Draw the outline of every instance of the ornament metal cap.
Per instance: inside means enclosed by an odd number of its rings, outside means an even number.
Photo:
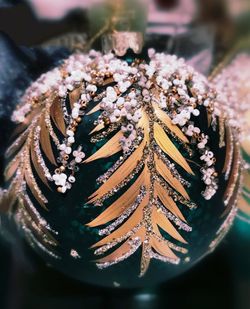
[[[128,49],[132,49],[134,53],[138,54],[141,53],[143,46],[144,42],[144,38],[142,33],[140,32],[115,32],[113,33],[107,33],[104,37],[103,35],[102,44],[103,52],[106,53],[113,51],[118,56],[124,56],[126,53]]]
[[[100,38],[101,40],[102,50],[104,54],[113,51],[118,56],[124,56],[129,49],[132,49],[134,53],[139,54],[142,50],[144,43],[144,34],[146,29],[147,19],[147,6],[145,6],[145,2],[142,0],[130,1],[132,0],[120,0],[116,2],[106,0],[103,4],[92,8],[89,13],[91,43]]]

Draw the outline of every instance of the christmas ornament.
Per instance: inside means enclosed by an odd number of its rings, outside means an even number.
[[[120,29],[120,21],[124,22],[124,10],[116,12],[115,17],[107,10],[112,19],[91,40],[91,46],[96,38],[106,33],[103,39],[105,54],[94,50],[73,54],[58,67],[44,74],[28,88],[12,116],[12,121],[18,124],[12,143],[6,152],[7,165],[5,170],[6,186],[2,191],[0,204],[2,211],[11,215],[19,228],[20,232],[48,264],[65,273],[82,281],[103,286],[134,287],[157,283],[168,279],[186,270],[215,248],[229,230],[237,211],[236,202],[240,185],[241,161],[238,128],[224,110],[220,110],[216,92],[208,80],[176,56],[157,52],[153,49],[143,50],[143,32]],[[138,26],[134,15],[130,13],[131,22]]]
[[[126,259],[136,255],[135,271],[131,275],[137,285],[145,279],[135,279],[145,275],[153,259],[167,264],[167,273],[158,270],[159,281],[172,275],[171,268],[184,269],[216,246],[229,227],[236,212],[235,203],[239,184],[240,156],[237,134],[215,107],[216,94],[209,86],[205,78],[197,73],[181,59],[149,50],[149,59],[120,59],[111,53],[104,55],[95,51],[85,54],[74,54],[59,67],[41,76],[26,92],[11,119],[20,124],[16,132],[17,136],[5,155],[11,159],[5,174],[10,184],[3,194],[1,205],[14,214],[17,223],[32,246],[48,255],[51,263],[60,268],[69,263],[71,275],[78,277],[80,270],[82,280],[95,281],[83,274],[91,269],[89,257],[97,256],[96,266],[101,270],[93,272],[101,283],[110,285],[116,281],[126,285],[128,281],[122,278],[120,272]],[[107,276],[105,268],[114,267],[119,264],[117,279]]]
[[[242,154],[245,162],[245,166],[243,174],[243,185],[242,194],[239,200],[239,212],[238,217],[246,222],[250,222],[250,201],[249,197],[250,191],[250,171],[249,167],[250,159],[250,110],[250,74],[248,68],[250,64],[250,55],[245,51],[241,51],[233,57],[228,58],[232,58],[227,65],[226,64],[219,74],[217,73],[213,82],[215,86],[220,94],[217,98],[220,105],[226,107],[227,111],[230,115],[232,121],[241,128],[241,133],[240,138]]]

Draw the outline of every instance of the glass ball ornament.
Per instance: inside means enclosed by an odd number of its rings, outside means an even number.
[[[102,286],[135,287],[156,284],[182,273],[215,248],[228,231],[236,214],[236,200],[240,184],[241,158],[238,140],[238,130],[227,115],[218,109],[216,93],[206,78],[198,73],[182,59],[149,49],[146,53],[118,57],[111,53],[105,54],[92,50],[86,54],[77,53],[72,55],[58,67],[44,74],[28,88],[12,116],[12,121],[18,124],[13,142],[6,152],[7,163],[5,172],[6,184],[1,196],[1,208],[11,214],[24,238],[46,262],[61,272],[84,282]]]
[[[239,139],[244,163],[244,167],[242,181],[242,193],[238,201],[238,205],[239,209],[238,218],[246,223],[250,223],[250,72],[249,74],[250,57],[248,49],[244,48],[231,57],[226,65],[222,65],[222,70],[217,74],[213,80],[214,87],[215,87],[219,94],[217,98],[218,102],[222,109],[225,107],[230,115],[231,121],[235,126],[236,124],[241,128]]]

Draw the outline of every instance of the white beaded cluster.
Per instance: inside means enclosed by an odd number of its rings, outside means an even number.
[[[56,91],[60,97],[65,98],[68,92],[73,90],[77,84],[83,81],[90,82],[92,78],[90,74],[91,70],[89,66],[94,60],[96,57],[100,57],[101,53],[92,50],[89,54],[72,54],[69,58],[65,60],[62,67],[56,68],[43,74],[34,82],[31,85],[25,92],[17,109],[13,112],[12,117],[12,121],[18,123],[22,123],[25,119],[26,115],[32,110],[32,106],[37,99],[43,97],[43,95],[45,100],[52,92]]]
[[[136,99],[136,91],[132,91],[127,95],[123,98],[122,96],[118,97],[114,87],[107,87],[106,95],[103,99],[101,104],[101,108],[105,111],[102,116],[104,117],[108,117],[111,123],[117,123],[123,119],[123,124],[121,127],[121,131],[123,132],[123,136],[120,141],[124,152],[128,152],[137,136],[136,124],[138,123],[142,115],[140,109],[139,110],[140,105]],[[102,121],[101,117],[98,121]]]
[[[74,103],[71,113],[71,115],[67,115],[67,110],[64,106],[65,119],[67,126],[66,137],[60,144],[59,140],[56,144],[59,152],[58,163],[63,164],[60,169],[56,169],[52,174],[48,171],[44,174],[48,180],[54,182],[60,192],[63,193],[70,189],[75,181],[74,173],[78,170],[77,165],[83,161],[85,154],[80,146],[75,150],[73,149],[75,142],[75,133],[72,129],[72,123],[78,121],[84,115],[84,111],[82,109],[91,98],[91,95],[97,91],[97,87],[90,83],[92,79],[91,74],[91,69],[89,65],[94,61],[96,57],[102,55],[92,50],[88,55],[80,54],[75,54],[71,56],[66,60],[61,68],[56,68],[40,76],[26,91],[19,106],[12,114],[12,121],[19,123],[24,122],[26,117],[32,112],[32,107],[37,104],[37,100],[46,100],[53,93],[61,98],[61,105],[63,103],[68,93],[77,87],[80,83],[85,82],[86,86],[79,101]],[[65,157],[69,157],[72,156],[71,160],[65,160]],[[66,169],[71,171],[68,176],[66,172]],[[53,137],[54,132],[50,132]]]
[[[196,72],[182,60],[175,56],[157,53],[151,48],[148,53],[150,60],[148,64],[144,63],[138,64],[137,68],[131,67],[124,61],[106,57],[100,65],[100,69],[103,69],[103,64],[109,70],[118,84],[117,85],[106,89],[106,94],[101,103],[101,108],[104,112],[99,119],[99,123],[104,122],[105,118],[109,119],[110,123],[117,123],[122,121],[121,131],[123,132],[121,143],[124,153],[129,152],[137,136],[138,123],[142,116],[141,109],[141,102],[146,103],[152,101],[156,101],[161,109],[162,109],[171,117],[173,124],[178,125],[186,135],[196,141],[201,160],[205,164],[201,169],[202,176],[209,169],[208,174],[211,170],[211,166],[215,163],[214,154],[209,161],[205,159],[207,153],[212,153],[207,145],[209,137],[201,132],[200,128],[194,126],[191,117],[199,117],[200,113],[200,106],[213,109],[213,104],[215,96],[215,92],[209,92],[209,86],[206,78]],[[206,187],[203,193],[205,199],[211,199],[218,189],[216,174],[215,169],[209,179],[202,177]],[[159,87],[160,94],[158,99],[152,94],[151,89],[152,85]],[[134,88],[124,94],[128,89],[133,87],[131,81],[134,76],[135,79]],[[191,87],[192,93],[189,92]],[[108,63],[105,61],[109,59]]]
[[[140,105],[137,99],[137,93],[135,90],[131,90],[128,94],[124,94],[132,85],[134,76],[136,76],[138,72],[138,68],[133,66],[129,66],[127,62],[119,59],[114,58],[113,54],[103,56],[103,60],[99,61],[98,65],[98,69],[102,72],[108,71],[112,75],[114,80],[117,84],[113,87],[107,87],[105,95],[101,103],[100,107],[105,111],[99,121],[102,122],[104,118],[108,118],[111,123],[118,123],[122,118],[124,124],[120,127],[123,133],[123,137],[121,140],[121,144],[124,152],[128,152],[137,136],[136,125],[139,121],[141,117]]]
[[[250,90],[250,72],[249,68],[250,64],[250,55],[246,53],[241,53],[233,60],[231,64],[225,67],[213,80],[213,85],[218,93],[217,98],[217,103],[218,107],[222,110],[226,110],[229,117],[229,124],[235,127],[240,127],[243,131],[242,138],[246,137],[250,138],[249,120],[245,116],[250,109]]]
[[[123,135],[120,141],[124,153],[131,151],[138,140],[138,124],[142,116],[141,105],[153,101],[157,102],[160,108],[164,110],[172,120],[173,124],[178,125],[182,130],[192,141],[196,141],[197,147],[200,153],[200,157],[204,165],[201,169],[202,179],[207,186],[202,195],[209,200],[215,193],[217,189],[217,180],[215,171],[208,177],[215,163],[214,156],[208,160],[207,155],[212,153],[207,145],[209,138],[193,123],[192,118],[200,115],[200,106],[213,109],[214,93],[209,91],[209,86],[204,76],[194,72],[192,67],[186,65],[183,59],[161,53],[157,53],[152,49],[148,50],[149,62],[135,62],[131,65],[124,60],[116,58],[112,53],[105,55],[92,50],[89,54],[75,54],[66,59],[60,69],[57,68],[41,76],[26,92],[18,109],[12,114],[12,120],[16,122],[23,122],[26,116],[32,109],[32,104],[36,103],[36,98],[42,96],[46,99],[50,93],[56,93],[61,99],[62,104],[68,93],[83,83],[84,87],[79,101],[74,103],[70,115],[66,114],[68,109],[64,108],[65,120],[67,125],[66,138],[57,145],[59,152],[58,162],[63,164],[62,170],[56,170],[52,176],[48,173],[48,179],[53,181],[59,188],[61,192],[66,192],[75,181],[74,173],[67,174],[65,169],[74,170],[83,160],[85,155],[81,147],[74,151],[75,133],[71,125],[84,116],[83,106],[92,100],[94,95],[97,95],[98,89],[97,83],[102,84],[104,77],[110,76],[115,84],[105,89],[100,105],[102,113],[98,120],[100,124],[106,121],[114,125],[119,124]],[[155,97],[151,90],[152,86],[158,88],[159,97]]]
[[[53,69],[53,70],[43,74],[34,82],[32,84],[26,91],[22,98],[20,103],[20,107],[13,112],[12,117],[12,121],[18,123],[22,123],[25,119],[26,115],[31,111],[32,107],[32,102],[38,98],[44,96],[46,99],[46,95],[54,89],[58,89],[63,81],[63,77],[59,68],[58,68]]]
[[[214,154],[212,153],[207,145],[209,138],[208,136],[201,132],[200,128],[194,126],[194,124],[191,120],[191,117],[198,117],[200,114],[199,107],[202,106],[213,109],[213,104],[215,96],[215,93],[209,90],[209,85],[205,77],[194,71],[192,67],[186,65],[183,59],[179,59],[175,56],[161,54],[157,54],[154,50],[150,50],[149,54],[151,58],[150,62],[146,67],[146,75],[149,70],[150,74],[147,76],[150,77],[153,71],[157,83],[162,89],[158,102],[159,106],[165,110],[172,119],[173,124],[178,125],[186,135],[196,141],[197,147],[201,155],[200,159],[205,163],[201,170],[202,175],[207,174],[213,171],[209,178],[203,176],[202,179],[206,186],[205,190],[202,193],[204,198],[208,200],[212,198],[218,189],[217,180],[217,174],[214,168],[210,168],[215,162]],[[167,108],[166,102],[170,103],[171,109]],[[206,156],[208,152],[210,157],[209,160]]]

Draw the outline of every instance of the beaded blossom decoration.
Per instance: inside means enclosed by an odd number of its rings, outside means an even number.
[[[15,210],[17,220],[25,230],[31,243],[37,239],[36,234],[43,235],[39,245],[51,252],[51,246],[56,246],[56,233],[39,214],[34,205],[34,200],[44,208],[52,207],[43,192],[41,184],[61,194],[67,194],[77,180],[77,175],[83,165],[121,153],[120,158],[102,175],[97,179],[98,189],[90,195],[87,203],[97,207],[102,205],[113,197],[112,203],[96,218],[87,224],[90,228],[105,226],[99,230],[99,236],[106,236],[92,246],[98,256],[110,252],[107,256],[100,258],[96,263],[99,268],[104,268],[122,261],[130,256],[141,247],[141,275],[145,274],[152,258],[178,265],[180,259],[176,253],[187,254],[187,242],[180,232],[190,233],[192,229],[180,209],[180,204],[191,211],[199,207],[191,199],[187,191],[191,184],[186,178],[199,177],[205,188],[200,193],[206,201],[212,199],[218,191],[218,172],[216,168],[216,159],[209,136],[197,125],[201,113],[206,114],[208,126],[215,130],[220,129],[220,148],[228,148],[222,173],[223,177],[229,180],[224,196],[224,204],[230,208],[225,213],[228,217],[226,229],[235,215],[237,209],[231,206],[240,173],[240,156],[235,129],[228,126],[226,116],[221,117],[220,111],[216,106],[216,93],[210,86],[206,78],[196,72],[182,60],[174,56],[157,53],[151,48],[148,52],[149,60],[134,59],[130,63],[122,58],[118,58],[112,53],[104,55],[93,50],[86,54],[72,54],[61,66],[43,75],[28,88],[17,108],[12,115],[12,120],[19,125],[16,132],[17,136],[14,142],[7,151],[6,156],[11,159],[5,173],[6,179],[9,183],[8,188],[3,191],[1,205],[6,205],[9,211]],[[92,144],[108,139],[106,143],[89,156],[84,153],[82,145],[76,138],[76,133],[81,123],[85,122],[85,116],[100,114],[93,124],[93,130],[89,133]],[[200,175],[194,175],[192,164],[200,166]],[[172,239],[165,239],[161,231]],[[199,154],[193,163],[194,153]],[[127,191],[120,193],[125,186]]]

